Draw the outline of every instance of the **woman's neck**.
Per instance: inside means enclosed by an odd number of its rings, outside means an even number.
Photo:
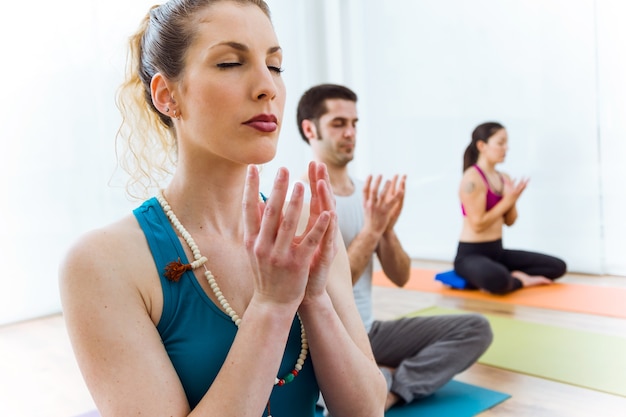
[[[193,170],[178,170],[163,193],[179,219],[190,232],[197,229],[208,230],[220,236],[229,237],[241,236],[242,230],[242,202],[246,171],[245,167],[233,170],[213,169],[200,172]]]
[[[496,173],[496,164],[494,164],[484,159],[479,158],[476,164],[480,167],[483,172],[488,173]]]

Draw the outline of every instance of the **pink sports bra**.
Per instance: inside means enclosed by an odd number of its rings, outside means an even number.
[[[472,166],[479,172],[483,179],[487,187],[486,204],[486,211],[488,211],[492,208],[502,199],[502,195],[498,194],[491,189],[488,181],[484,172],[476,164]],[[463,204],[462,206],[462,212],[465,217],[466,213]],[[499,175],[502,181],[503,181],[501,173]]]

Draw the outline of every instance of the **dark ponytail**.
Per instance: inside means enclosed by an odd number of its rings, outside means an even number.
[[[463,162],[463,171],[466,170],[477,162],[479,154],[477,143],[480,141],[486,142],[494,133],[501,129],[504,129],[504,126],[496,122],[486,122],[476,127],[472,133],[472,138],[471,142],[467,147],[464,153]]]

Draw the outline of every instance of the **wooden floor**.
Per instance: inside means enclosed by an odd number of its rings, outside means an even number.
[[[0,327],[0,417],[72,417],[93,409],[94,405],[85,387],[73,357],[61,314],[36,320]],[[483,413],[481,417],[588,417],[592,416],[615,417],[626,417],[626,398],[507,371],[483,365],[476,364],[455,379],[508,393],[513,397]],[[374,287],[375,314],[378,319],[389,319],[425,307],[436,306],[469,310],[576,329],[583,329],[626,337],[626,319],[621,319],[514,306],[444,297],[437,294],[390,288]],[[626,288],[626,277],[591,276],[568,274],[563,281]],[[441,270],[449,268],[449,264],[433,262],[415,261],[413,266]]]
[[[626,398],[508,371],[480,364],[476,364],[454,379],[507,393],[513,396],[492,409],[480,414],[481,417],[593,417],[597,416],[610,417],[626,417]],[[574,329],[598,332],[626,337],[626,319],[621,319],[535,308],[506,305],[501,303],[494,303],[441,296],[433,293],[424,293],[394,288],[374,287],[375,312],[378,319],[388,319],[420,309],[435,305],[440,307],[460,309],[509,317],[532,322],[561,326]],[[626,277],[593,276],[568,274],[561,282],[578,283],[592,285],[601,285],[626,288]],[[444,270],[452,268],[450,264],[414,261],[414,266],[436,270]]]

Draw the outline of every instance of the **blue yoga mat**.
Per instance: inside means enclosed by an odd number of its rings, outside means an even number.
[[[510,397],[510,395],[469,384],[458,381],[452,380],[429,397],[405,405],[392,407],[385,413],[385,417],[473,417],[497,405]],[[322,417],[322,412],[319,410],[316,417]]]

